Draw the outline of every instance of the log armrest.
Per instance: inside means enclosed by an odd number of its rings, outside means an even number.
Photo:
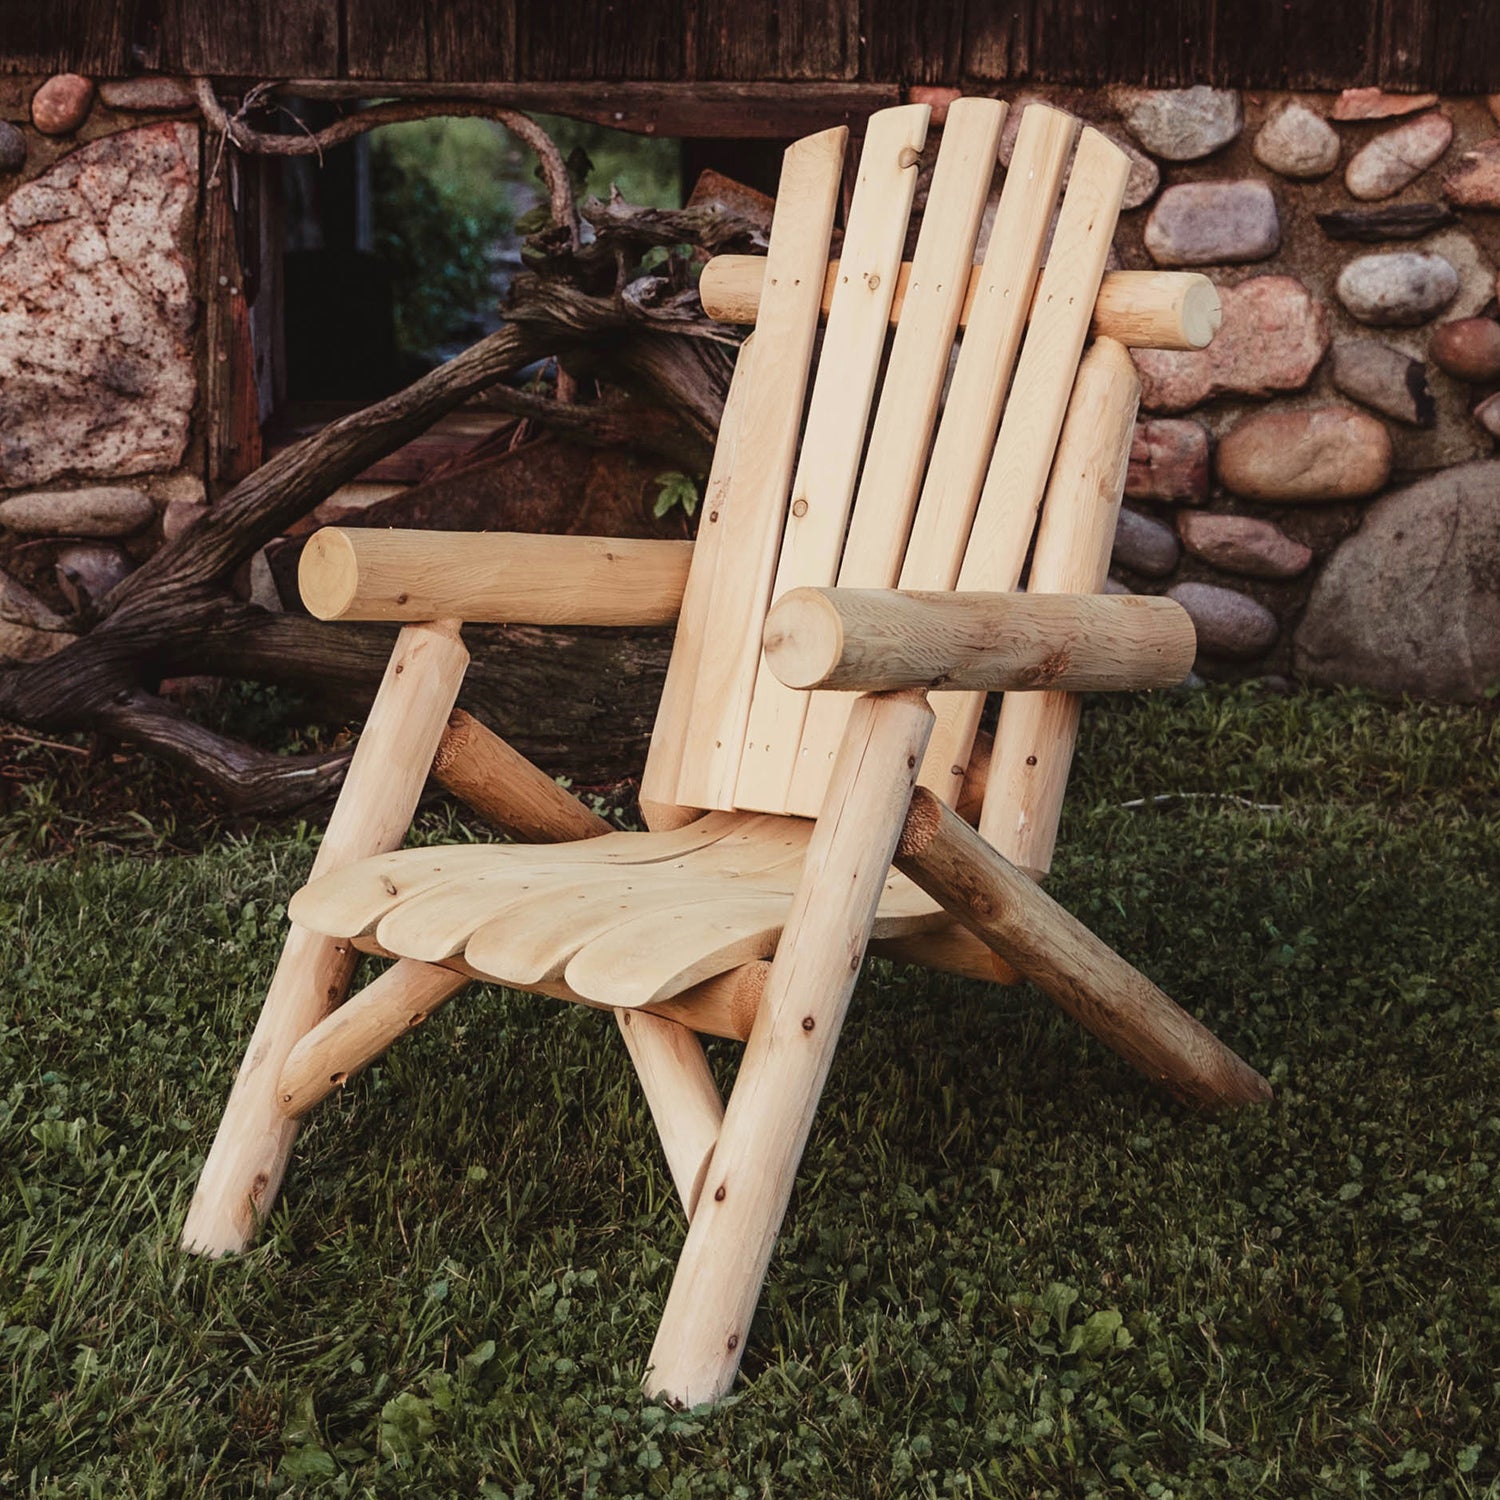
[[[933,593],[885,589],[797,588],[779,598],[767,616],[763,640],[767,664],[782,682],[791,688],[878,692],[915,688],[997,691],[1048,689],[1074,692],[1162,687],[1180,683],[1191,669],[1197,642],[1191,619],[1176,601],[1156,596],[956,592]]]
[[[310,537],[299,564],[299,584],[303,601],[314,616],[326,620],[411,622],[445,618],[473,622],[545,625],[656,626],[672,624],[679,612],[693,547],[689,541],[528,534],[325,528]]]

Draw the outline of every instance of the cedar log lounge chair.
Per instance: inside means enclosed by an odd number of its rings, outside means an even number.
[[[1102,594],[1139,393],[1127,347],[1201,348],[1217,326],[1217,297],[1201,275],[1104,272],[1128,170],[1123,153],[1061,111],[1033,104],[1023,115],[982,266],[973,261],[1007,107],[976,97],[950,107],[912,263],[901,260],[930,110],[894,107],[870,118],[839,259],[829,257],[848,134],[842,127],[799,141],[786,152],[767,257],[711,261],[702,278],[703,304],[718,317],[756,324],[737,361],[696,543],[324,530],[302,561],[304,597],[322,617],[406,621],[306,887],[290,902],[291,932],[185,1223],[184,1244],[213,1256],[242,1250],[276,1196],[301,1115],[474,978],[615,1011],[690,1223],[645,1378],[652,1395],[685,1404],[716,1400],[730,1388],[865,951],[997,981],[1024,975],[1147,1076],[1198,1106],[1237,1105],[1270,1097],[1264,1080],[1040,889],[1053,849],[1083,690],[1148,688],[1181,681],[1195,656],[1192,624],[1172,600]],[[676,639],[641,790],[648,833],[615,832],[454,704],[465,669],[460,621],[641,625],[678,620]],[[399,850],[428,771],[528,843]],[[743,1038],[747,1046],[726,1109],[695,1032]],[[1005,691],[986,778],[972,757],[986,692]],[[378,979],[340,1006],[358,951],[393,959]],[[956,810],[982,796],[977,832]]]

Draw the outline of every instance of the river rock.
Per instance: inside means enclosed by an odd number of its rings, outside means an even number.
[[[1500,136],[1482,141],[1459,156],[1455,170],[1443,182],[1443,193],[1450,201],[1462,207],[1486,209],[1500,209]]]
[[[1114,564],[1148,577],[1165,577],[1175,569],[1181,550],[1177,535],[1165,524],[1128,507],[1121,507],[1113,545],[1112,560]]]
[[[1340,149],[1339,137],[1323,117],[1305,105],[1291,99],[1273,110],[1256,136],[1252,148],[1256,160],[1269,169],[1289,178],[1307,180],[1325,177],[1337,165]]]
[[[1349,338],[1335,340],[1333,347],[1332,377],[1335,387],[1343,394],[1397,420],[1416,426],[1432,427],[1436,420],[1436,406],[1427,382],[1425,366],[1396,348],[1377,340]]]
[[[195,107],[194,97],[186,81],[176,77],[161,75],[143,75],[132,78],[107,80],[99,85],[100,98],[107,107],[122,111],[161,112],[189,110]]]
[[[1433,112],[1419,117],[1373,138],[1350,160],[1345,172],[1346,187],[1352,196],[1364,200],[1377,200],[1393,196],[1439,159],[1451,143],[1453,131],[1452,121],[1443,113]]]
[[[1330,211],[1316,214],[1317,222],[1330,239],[1378,243],[1393,239],[1414,239],[1456,224],[1458,219],[1445,205],[1436,203],[1392,204],[1383,208]]]
[[[1459,275],[1451,263],[1440,255],[1411,251],[1362,256],[1348,263],[1338,277],[1335,290],[1345,309],[1357,320],[1371,325],[1414,326],[1424,322],[1452,302],[1459,292]]]
[[[0,621],[40,631],[55,631],[65,628],[62,618],[31,591],[10,575],[0,569]]]
[[[1250,659],[1261,655],[1273,645],[1279,633],[1277,618],[1264,605],[1233,589],[1199,582],[1182,582],[1167,590],[1167,594],[1184,608],[1194,623],[1199,651],[1207,655],[1238,660]]]
[[[118,546],[101,542],[82,542],[63,548],[56,558],[56,571],[59,587],[76,610],[96,609],[111,591],[133,570],[134,564]]]
[[[1198,505],[1206,499],[1209,485],[1209,438],[1207,430],[1198,422],[1188,419],[1153,419],[1137,423],[1133,435],[1124,494],[1129,498]]]
[[[24,167],[27,157],[27,143],[24,133],[14,125],[6,121],[0,121],[0,175],[9,175],[18,172]]]
[[[1218,395],[1237,394],[1261,397],[1306,387],[1328,347],[1326,311],[1296,277],[1262,275],[1233,286],[1218,287],[1222,309],[1221,326],[1207,349],[1187,351],[1132,350],[1142,381],[1142,407],[1153,412],[1182,412]]]
[[[1475,407],[1473,415],[1480,424],[1492,437],[1500,438],[1500,391],[1484,400]]]
[[[1428,348],[1429,357],[1444,371],[1458,379],[1473,383],[1484,383],[1500,380],[1500,324],[1491,318],[1474,317],[1440,325],[1433,332]]]
[[[194,294],[187,249],[196,230],[198,133],[192,124],[163,122],[110,135],[76,149],[0,203],[0,489],[40,485],[63,475],[113,477],[173,469],[182,459],[197,389],[193,360]]]
[[[1360,529],[1341,543],[1320,571],[1294,639],[1295,668],[1313,682],[1364,687],[1382,693],[1477,702],[1500,676],[1500,459],[1456,465],[1381,498],[1367,510]]]
[[[1369,120],[1405,115],[1429,108],[1438,102],[1437,94],[1403,94],[1387,93],[1377,87],[1344,89],[1331,109],[1331,118],[1341,121]]]
[[[1192,161],[1209,155],[1235,139],[1243,129],[1243,114],[1239,92],[1200,85],[1185,89],[1169,90],[1124,89],[1116,91],[1114,98],[1125,123],[1143,147],[1154,156],[1170,161]]]
[[[91,79],[75,74],[59,74],[50,78],[39,87],[31,100],[31,117],[36,129],[47,136],[69,135],[85,122],[92,106],[94,95],[94,85]]]
[[[1248,416],[1219,441],[1216,457],[1217,476],[1227,489],[1246,498],[1271,503],[1288,503],[1353,500],[1372,495],[1385,485],[1392,467],[1392,447],[1389,432],[1381,421],[1352,407],[1332,406],[1306,409],[1271,409]]]
[[[1143,243],[1157,264],[1166,266],[1197,266],[1263,260],[1279,249],[1281,234],[1276,200],[1268,184],[1255,178],[1237,181],[1193,182],[1169,187],[1161,196],[1147,221]]]
[[[1313,558],[1312,549],[1290,538],[1272,523],[1244,515],[1185,511],[1177,517],[1177,530],[1188,553],[1222,570],[1253,577],[1284,579],[1298,576],[1307,569]]]
[[[0,525],[22,534],[91,537],[121,537],[133,534],[154,520],[155,508],[150,498],[135,489],[122,486],[99,486],[69,491],[26,493],[0,501]]]

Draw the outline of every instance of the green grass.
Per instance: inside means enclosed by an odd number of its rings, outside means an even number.
[[[637,1384],[683,1229],[642,1103],[605,1016],[495,991],[469,993],[317,1113],[301,1140],[280,1206],[252,1254],[213,1265],[177,1253],[177,1228],[280,937],[283,903],[311,860],[308,837],[266,830],[199,854],[28,856],[28,802],[0,822],[0,927],[9,937],[0,1019],[0,1494],[532,1496],[1496,1496],[1500,1395],[1500,1069],[1498,720],[1487,714],[1219,689],[1089,709],[1055,888],[1062,899],[1269,1075],[1278,1095],[1268,1110],[1210,1121],[1171,1105],[1037,997],[873,965],[856,997],[734,1398],[716,1410],[677,1414],[643,1402]]]

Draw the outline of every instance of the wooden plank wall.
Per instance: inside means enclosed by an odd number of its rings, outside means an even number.
[[[1204,82],[1263,88],[1334,88],[1370,84],[1458,93],[1500,90],[1500,0],[633,0],[281,0],[46,0],[0,0],[0,71],[34,73],[69,68],[103,77],[153,69],[253,78],[280,77],[472,82],[587,80],[772,82],[781,80],[950,84],[1022,79],[1084,85],[1123,81],[1161,86]]]

